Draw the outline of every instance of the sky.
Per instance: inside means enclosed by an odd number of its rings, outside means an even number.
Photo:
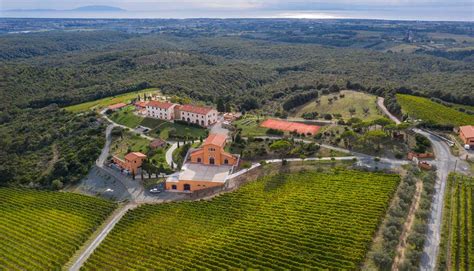
[[[107,5],[121,8],[127,10],[121,14],[100,14],[106,17],[125,17],[190,18],[203,17],[232,18],[239,17],[246,18],[250,17],[275,18],[356,18],[391,19],[474,21],[474,0],[294,0],[290,1],[272,0],[0,0],[0,17],[11,17],[8,13],[16,13],[6,10],[17,9],[51,9],[66,10],[89,5]],[[97,14],[75,14],[69,13],[64,16],[77,17],[101,17]],[[36,16],[41,17],[55,16],[51,12],[43,11],[36,11]]]

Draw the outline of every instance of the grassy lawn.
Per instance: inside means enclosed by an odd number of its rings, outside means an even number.
[[[166,151],[168,147],[164,148],[160,148],[153,150],[149,147],[150,141],[147,139],[133,133],[129,132],[124,132],[123,138],[117,138],[112,142],[111,149],[111,154],[123,158],[129,151],[136,152],[141,152],[147,155],[150,160],[157,166],[164,165],[162,166],[169,169],[169,165],[166,162]]]
[[[133,113],[134,108],[133,106],[129,106],[118,111],[113,113],[110,117],[112,120],[119,124],[121,124],[131,128],[135,128],[139,125],[147,127],[151,129],[150,136],[154,137],[158,137],[166,140],[169,138],[180,137],[197,138],[201,137],[205,138],[207,135],[207,130],[203,128],[177,123],[173,123],[166,121],[158,119],[138,116]]]
[[[146,89],[138,91],[121,94],[116,96],[108,97],[93,101],[83,103],[66,107],[65,109],[71,112],[81,112],[91,110],[93,109],[98,110],[110,105],[122,102],[128,103],[129,102],[138,96],[138,94],[142,94],[147,93],[147,94],[154,93],[159,93],[158,89],[150,88],[151,89]]]
[[[191,126],[178,123],[174,123],[163,121],[160,125],[155,127],[151,134],[156,135],[163,139],[174,138],[178,137],[181,138],[186,138],[190,139],[193,138],[198,139],[199,137],[206,138],[208,133],[207,129],[195,127],[196,126]]]
[[[52,192],[26,189],[0,188],[0,212],[2,231],[0,241],[0,270],[60,270],[77,250],[101,224],[116,207],[115,203],[97,198],[71,193]]]
[[[438,124],[451,125],[459,126],[460,125],[474,124],[474,116],[459,111],[453,108],[434,102],[427,98],[409,95],[397,94],[397,99],[402,108],[403,113],[407,114],[411,117],[416,119],[420,119]]]
[[[110,117],[113,121],[119,124],[121,124],[131,128],[134,128],[141,124],[143,120],[143,118],[134,114],[134,106],[128,106],[120,110],[113,113]]]
[[[347,119],[352,118],[348,108],[353,108],[356,110],[353,116],[367,121],[373,120],[381,117],[382,116],[378,110],[376,104],[376,96],[370,94],[348,90],[344,90],[339,93],[344,94],[344,98],[340,98],[338,94],[324,95],[319,98],[321,104],[318,104],[313,100],[295,109],[295,112],[290,114],[293,117],[301,117],[303,113],[318,112],[320,116],[327,113],[332,114],[341,114],[343,119]],[[330,104],[328,99],[333,97],[338,96],[338,99],[334,101]],[[363,110],[365,107],[369,109],[369,111],[366,115]]]
[[[114,140],[111,146],[111,153],[121,158],[123,158],[129,151],[136,152],[141,152],[146,154],[149,148],[150,141],[138,135],[134,134],[130,132],[125,132],[122,138],[118,138]]]
[[[399,175],[340,170],[321,173],[311,171],[289,174],[275,174],[247,184],[234,192],[221,195],[205,201],[169,203],[154,205],[143,205],[127,213],[85,263],[84,270],[118,269],[142,270],[147,269],[161,269],[180,270],[184,269],[261,270],[283,269],[288,270],[312,269],[331,270],[356,270],[366,254],[375,232],[388,207],[389,201],[399,182]]]
[[[245,137],[256,136],[262,136],[266,135],[267,128],[261,127],[259,125],[260,122],[264,120],[264,118],[258,118],[257,116],[249,114],[245,115],[240,119],[232,123],[236,126],[236,127],[242,129],[241,136]]]

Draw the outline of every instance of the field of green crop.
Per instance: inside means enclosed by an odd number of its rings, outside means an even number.
[[[100,109],[110,105],[118,103],[123,102],[127,103],[136,98],[140,94],[145,94],[158,93],[157,89],[152,88],[148,89],[126,93],[119,95],[114,96],[92,101],[74,105],[66,107],[65,109],[72,112],[81,112],[90,110],[95,109]]]
[[[235,192],[220,195],[209,201],[171,203],[156,205],[144,205],[126,214],[84,265],[85,270],[117,269],[126,270],[167,269],[171,270],[236,269],[318,269],[350,270],[356,269],[365,256],[373,235],[386,211],[390,199],[396,189],[399,179],[397,175],[341,170],[327,173],[307,172],[269,176],[245,185]]]
[[[443,212],[443,226],[438,264],[439,270],[474,270],[474,178],[470,178],[465,176],[451,174],[448,180],[447,191],[445,198],[445,204]]]
[[[444,105],[434,102],[427,98],[409,95],[397,94],[397,102],[401,105],[403,113],[407,113],[411,117],[417,119],[421,119],[425,121],[430,121],[437,124],[449,124],[458,126],[461,125],[467,125],[469,124],[474,125],[474,115],[470,115],[466,113],[461,112],[457,110],[453,107],[448,107]]]
[[[0,188],[0,270],[59,270],[82,244],[116,207],[115,203],[78,194],[40,191],[24,189]]]

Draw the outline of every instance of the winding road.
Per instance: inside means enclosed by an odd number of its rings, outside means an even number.
[[[444,201],[444,197],[446,188],[447,177],[451,171],[458,171],[468,173],[469,168],[466,162],[451,154],[450,148],[445,141],[445,140],[431,132],[418,129],[413,129],[414,132],[423,135],[429,139],[432,145],[435,156],[436,157],[433,163],[437,168],[437,179],[435,185],[435,192],[432,203],[430,218],[428,222],[428,226],[424,250],[420,264],[420,270],[435,270],[439,249]],[[384,104],[384,100],[382,97],[378,97],[377,104],[382,111],[392,120],[398,124],[402,123],[397,118],[388,111]]]

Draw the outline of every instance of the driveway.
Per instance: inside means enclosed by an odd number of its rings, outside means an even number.
[[[433,163],[437,166],[437,179],[435,185],[435,193],[433,197],[430,218],[428,222],[428,229],[426,234],[426,238],[424,252],[421,259],[420,268],[422,270],[435,270],[436,262],[439,251],[440,236],[442,223],[442,215],[447,178],[450,172],[455,171],[468,174],[469,167],[466,162],[459,159],[451,154],[449,147],[443,140],[429,133],[419,129],[414,129],[415,132],[424,135],[431,141],[436,158]]]
[[[377,103],[378,107],[382,110],[382,112],[386,115],[393,121],[397,124],[399,124],[402,122],[399,119],[389,112],[389,110],[385,107],[384,102],[384,98],[382,97],[377,97]]]

